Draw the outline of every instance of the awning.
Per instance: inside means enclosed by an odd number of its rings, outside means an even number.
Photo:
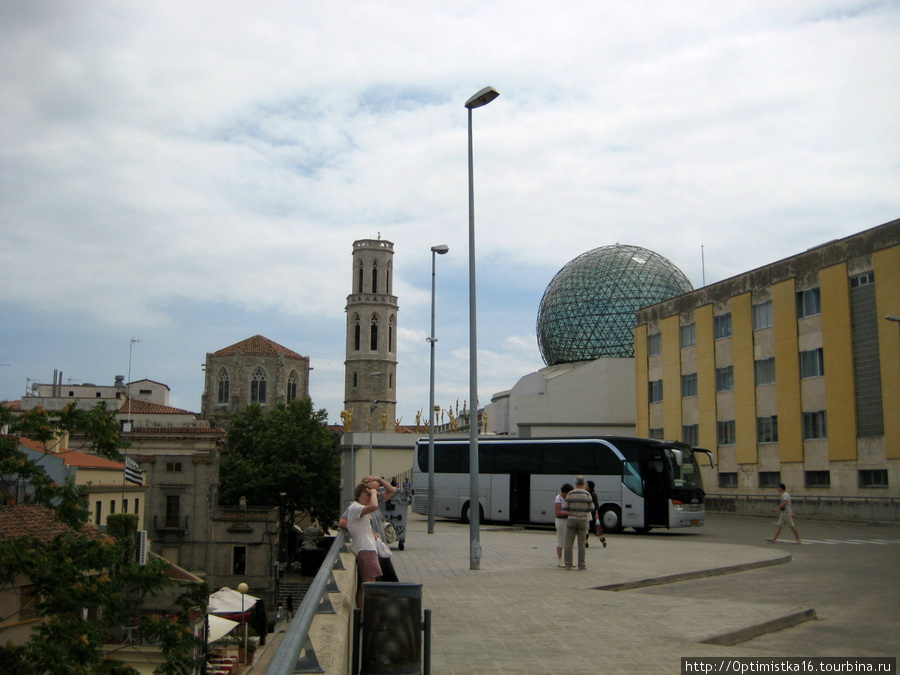
[[[248,593],[243,595],[237,591],[226,587],[224,587],[209,596],[207,610],[209,614],[228,615],[235,615],[239,616],[252,608],[259,598]]]
[[[209,634],[207,642],[212,643],[224,637],[233,630],[237,626],[241,624],[235,621],[211,614],[208,616],[209,628]]]

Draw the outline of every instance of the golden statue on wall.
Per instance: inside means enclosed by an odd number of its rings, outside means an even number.
[[[342,420],[343,424],[343,430],[347,432],[351,431],[352,425],[352,421],[353,411],[350,409],[346,409],[341,411],[340,416]]]
[[[450,430],[452,432],[456,432],[458,429],[458,419],[453,410],[452,405],[451,408],[448,410]]]
[[[387,416],[386,412],[382,412],[381,417],[381,431],[384,432],[386,431],[387,420]]]

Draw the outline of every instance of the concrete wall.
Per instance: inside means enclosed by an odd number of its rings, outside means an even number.
[[[797,497],[792,494],[792,505],[796,515],[798,528],[802,529],[803,520],[813,519],[826,520],[841,520],[867,522],[900,522],[900,499],[886,498],[814,497]],[[706,495],[706,507],[708,512],[716,512],[775,517],[772,510],[779,501],[773,490],[772,498],[754,495]]]

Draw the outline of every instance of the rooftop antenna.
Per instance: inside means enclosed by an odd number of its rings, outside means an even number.
[[[706,284],[705,277],[705,263],[704,246],[701,241],[701,259],[702,281],[702,285],[704,288]]]
[[[127,412],[127,421],[122,430],[130,435],[132,429],[131,406],[130,389],[132,361],[133,348],[134,344],[141,341],[133,337],[130,339],[129,354],[128,378],[126,384]],[[126,445],[124,455],[125,470],[123,471],[122,490],[122,499],[124,504],[125,492],[125,488],[126,476],[128,472],[128,454]]]

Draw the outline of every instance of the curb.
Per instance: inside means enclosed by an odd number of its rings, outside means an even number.
[[[815,608],[796,610],[778,618],[763,622],[740,629],[713,634],[699,640],[699,643],[726,646],[730,646],[747,641],[760,635],[785,629],[817,618]]]
[[[636,589],[658,585],[662,585],[696,579],[735,573],[787,563],[792,561],[792,555],[786,554],[782,557],[773,559],[717,568],[650,578],[633,581],[594,587],[593,590],[612,591],[620,591]]]

